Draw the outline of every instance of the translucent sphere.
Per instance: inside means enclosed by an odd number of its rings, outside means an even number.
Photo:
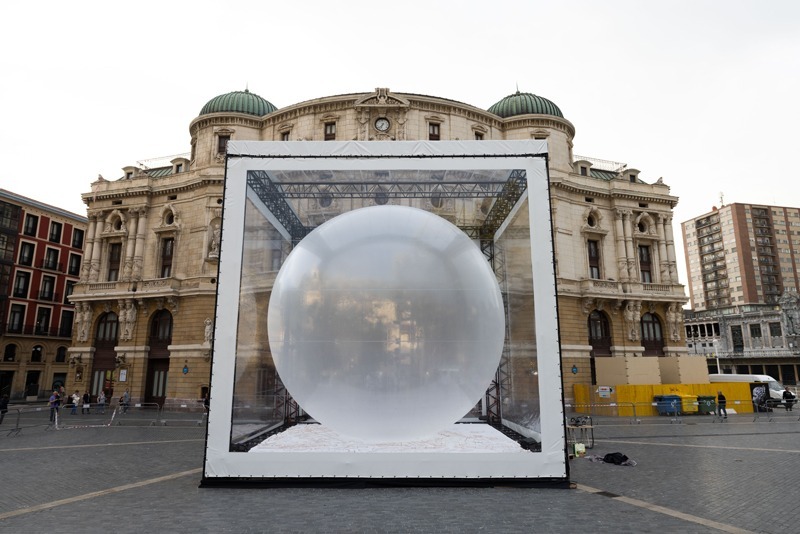
[[[505,324],[501,295],[494,275],[483,253],[462,231],[438,216],[415,208],[395,206],[375,206],[344,213],[316,228],[293,249],[276,278],[268,309],[269,343],[276,367],[287,389],[303,409],[322,424],[348,436],[371,442],[423,439],[434,434],[460,419],[482,398],[494,375],[502,352]]]

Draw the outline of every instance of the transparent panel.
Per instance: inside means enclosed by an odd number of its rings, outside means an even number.
[[[251,477],[264,481],[293,478],[562,478],[566,477],[564,422],[545,142],[358,142],[229,144],[222,229],[204,480]]]

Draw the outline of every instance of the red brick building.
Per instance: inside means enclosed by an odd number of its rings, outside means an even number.
[[[74,306],[68,298],[79,278],[83,260],[83,248],[87,218],[0,188],[0,348],[2,355],[0,362],[0,394],[8,394],[12,400],[36,399],[48,397],[50,389],[65,384],[69,366],[67,351],[70,345],[74,320]]]

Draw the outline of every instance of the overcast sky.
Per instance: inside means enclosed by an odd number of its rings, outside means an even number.
[[[454,99],[485,109],[517,89],[553,100],[576,128],[575,154],[628,163],[649,184],[662,177],[680,201],[675,211],[675,236],[680,236],[680,223],[721,203],[743,202],[800,206],[799,170],[795,168],[800,120],[800,1],[781,1],[471,1],[402,0],[398,2],[306,0],[300,1],[206,1],[68,2],[48,0],[0,3],[0,187],[85,215],[80,196],[101,173],[108,180],[119,178],[125,165],[190,151],[188,125],[212,96],[246,88],[280,107],[323,96],[370,91],[377,87]],[[687,283],[681,260],[682,283]]]

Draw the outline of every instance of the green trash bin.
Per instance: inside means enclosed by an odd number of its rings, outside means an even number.
[[[698,405],[698,414],[716,414],[716,396],[701,396],[703,395],[697,397]]]

